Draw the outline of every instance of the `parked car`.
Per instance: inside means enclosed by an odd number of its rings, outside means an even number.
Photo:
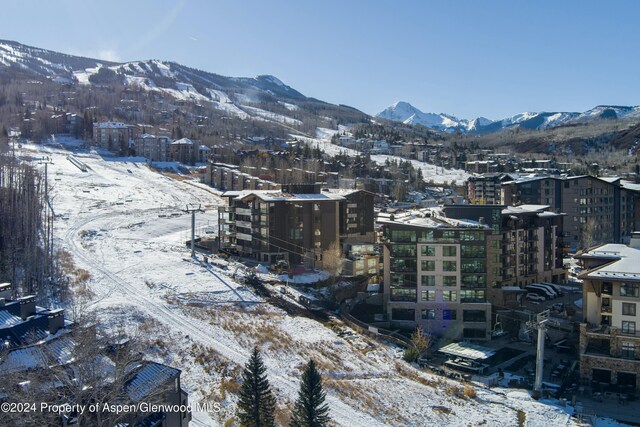
[[[546,300],[545,299],[543,296],[533,293],[527,293],[525,297],[527,299],[530,301],[542,302]]]

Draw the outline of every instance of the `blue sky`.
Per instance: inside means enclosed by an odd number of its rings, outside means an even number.
[[[637,22],[640,13],[640,1],[543,0],[533,1],[470,0],[458,1],[325,0],[321,1],[243,0],[126,1],[60,0],[52,1],[6,0],[2,2],[3,22],[0,28],[0,38],[62,52],[119,61],[146,59],[163,59],[228,76],[252,76],[271,73],[304,94],[333,103],[348,104],[373,115],[397,100],[407,101],[426,112],[443,112],[469,119],[480,115],[496,120],[524,111],[584,111],[598,104],[640,105],[640,33]]]

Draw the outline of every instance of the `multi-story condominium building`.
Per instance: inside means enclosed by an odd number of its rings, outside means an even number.
[[[135,139],[134,143],[136,155],[141,156],[153,162],[163,162],[168,161],[169,147],[171,143],[171,139],[166,136],[157,136],[145,133]]]
[[[488,225],[493,232],[487,237],[488,241],[486,260],[487,282],[487,295],[490,302],[498,307],[510,307],[518,304],[517,296],[522,293],[522,289],[529,284],[543,282],[564,283],[567,274],[563,268],[562,225],[563,214],[554,213],[548,205],[522,205],[517,207],[501,205],[452,205],[443,207],[446,217],[467,219]]]
[[[237,166],[233,165],[208,163],[204,175],[204,182],[208,185],[223,191],[259,190],[281,190],[281,185],[240,171]]]
[[[418,325],[431,334],[453,340],[463,339],[486,340],[491,337],[491,304],[487,301],[486,258],[488,237],[492,231],[490,227],[475,221],[447,219],[438,209],[422,209],[378,221],[383,225],[384,305],[390,323],[395,327],[413,328]]]
[[[319,191],[319,186],[311,186],[310,192],[295,192],[295,187],[283,190],[259,190],[227,191],[223,195],[228,201],[228,205],[219,209],[219,229],[220,247],[238,251],[242,255],[262,262],[272,263],[286,258],[292,265],[304,265],[322,268],[324,253],[334,245],[341,250],[346,243],[373,243],[375,238],[373,223],[373,194],[356,190],[347,191],[341,190]]]
[[[123,154],[127,152],[129,147],[132,134],[130,127],[123,123],[117,122],[98,122],[93,124],[93,142],[101,148],[117,153]]]
[[[539,282],[563,282],[562,253],[559,237],[562,233],[561,214],[550,211],[548,206],[526,205],[516,207],[500,205],[452,205],[441,208],[420,209],[378,221],[383,225],[384,239],[384,288],[386,311],[392,324],[408,327],[420,325],[431,332],[453,339],[490,339],[491,305],[500,308],[517,306],[527,284]]]
[[[619,244],[607,244],[585,252],[578,256],[585,270],[580,276],[583,280],[583,309],[584,321],[581,325],[580,334],[580,374],[584,383],[596,386],[614,387],[623,392],[637,390],[640,385],[640,243],[635,248]]]
[[[487,173],[481,176],[473,176],[468,179],[467,186],[468,198],[472,204],[489,205],[501,204],[501,187],[503,182],[513,181],[514,177],[513,175],[501,173]]]
[[[169,146],[169,159],[167,160],[178,162],[185,164],[193,164],[197,162],[201,163],[207,161],[211,149],[207,146],[201,145],[187,138],[183,138],[172,142]]]
[[[640,212],[635,212],[635,200],[640,195],[638,191],[622,185],[619,178],[605,178],[586,175],[573,177],[559,176],[546,176],[519,178],[512,181],[502,182],[500,203],[508,205],[530,204],[535,205],[549,205],[553,211],[567,213],[563,218],[563,245],[572,253],[578,249],[604,243],[626,243],[634,230],[636,219]],[[475,177],[473,185],[477,187],[482,177]],[[488,176],[487,181],[493,181],[494,177]],[[470,198],[472,203],[476,203],[477,198]]]

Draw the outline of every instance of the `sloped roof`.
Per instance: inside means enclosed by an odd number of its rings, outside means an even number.
[[[161,389],[168,381],[172,380],[180,375],[180,370],[168,366],[153,362],[146,362],[141,366],[125,386],[126,392],[133,401],[140,401],[151,394]]]

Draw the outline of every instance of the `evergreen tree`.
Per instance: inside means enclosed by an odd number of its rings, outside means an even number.
[[[330,420],[329,413],[329,408],[325,401],[326,394],[323,388],[320,373],[317,371],[314,360],[310,360],[306,367],[302,377],[302,382],[298,398],[295,403],[292,416],[291,427],[322,427],[327,426]]]
[[[237,415],[240,421],[241,427],[270,427],[275,425],[274,416],[276,403],[275,398],[270,388],[266,374],[266,370],[259,350],[255,347],[252,354],[243,371],[243,380],[240,392]]]

